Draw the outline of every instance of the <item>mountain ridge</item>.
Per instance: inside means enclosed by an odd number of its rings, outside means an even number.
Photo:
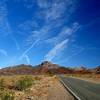
[[[57,64],[52,64],[54,63],[47,61],[45,61],[40,64],[35,66],[22,64],[20,65],[11,66],[10,68],[10,66],[5,68],[0,69],[0,75],[7,75],[22,74],[46,74],[44,73],[53,74],[88,74],[93,73],[100,74],[100,66],[97,67],[93,69],[88,69],[83,66],[76,68],[78,67],[74,68],[66,67],[63,66],[63,67]]]

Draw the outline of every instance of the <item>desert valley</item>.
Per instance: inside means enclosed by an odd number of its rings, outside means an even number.
[[[81,79],[87,81],[95,83],[100,83],[100,67],[97,67],[93,69],[87,69],[84,67],[72,68],[66,67],[51,63],[52,62],[45,61],[44,62],[40,64],[35,66],[29,65],[23,65],[25,64],[13,66],[12,67],[8,67],[0,69],[0,100],[73,100],[75,99],[71,93],[67,90],[65,88],[61,82],[59,81],[61,80],[59,76],[62,75],[65,77],[72,77],[77,79]]]

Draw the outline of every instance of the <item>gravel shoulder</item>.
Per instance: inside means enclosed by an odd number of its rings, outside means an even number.
[[[68,92],[58,80],[53,81],[51,82],[51,86],[48,90],[49,96],[48,94],[48,99],[46,100],[74,100],[73,96]]]

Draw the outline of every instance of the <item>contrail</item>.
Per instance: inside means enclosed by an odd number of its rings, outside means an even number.
[[[30,64],[30,60],[28,56],[29,55],[25,55],[24,57],[26,60],[28,64]]]
[[[24,50],[24,52],[19,59],[21,59],[33,48],[37,43],[40,39],[38,39],[34,42],[33,43],[25,52]]]
[[[17,50],[20,50],[20,47],[17,41],[13,35],[12,34],[12,39],[15,43]]]
[[[66,44],[67,46],[67,44],[69,40],[70,39],[66,39],[64,40],[60,43],[59,43],[48,52],[44,58],[46,58],[43,60],[49,60],[50,61],[54,58],[55,58],[56,55],[61,52],[64,48],[63,48]]]
[[[3,50],[5,49],[0,49],[0,54],[3,54],[6,58],[8,56],[7,51]]]

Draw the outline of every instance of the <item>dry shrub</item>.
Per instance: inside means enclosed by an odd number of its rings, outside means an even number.
[[[14,97],[14,92],[6,90],[2,90],[4,91],[0,91],[0,100],[14,100],[15,96]]]
[[[23,77],[19,80],[16,82],[15,87],[16,89],[21,91],[26,89],[32,86],[34,82],[33,78],[29,76],[24,76],[26,77]]]

